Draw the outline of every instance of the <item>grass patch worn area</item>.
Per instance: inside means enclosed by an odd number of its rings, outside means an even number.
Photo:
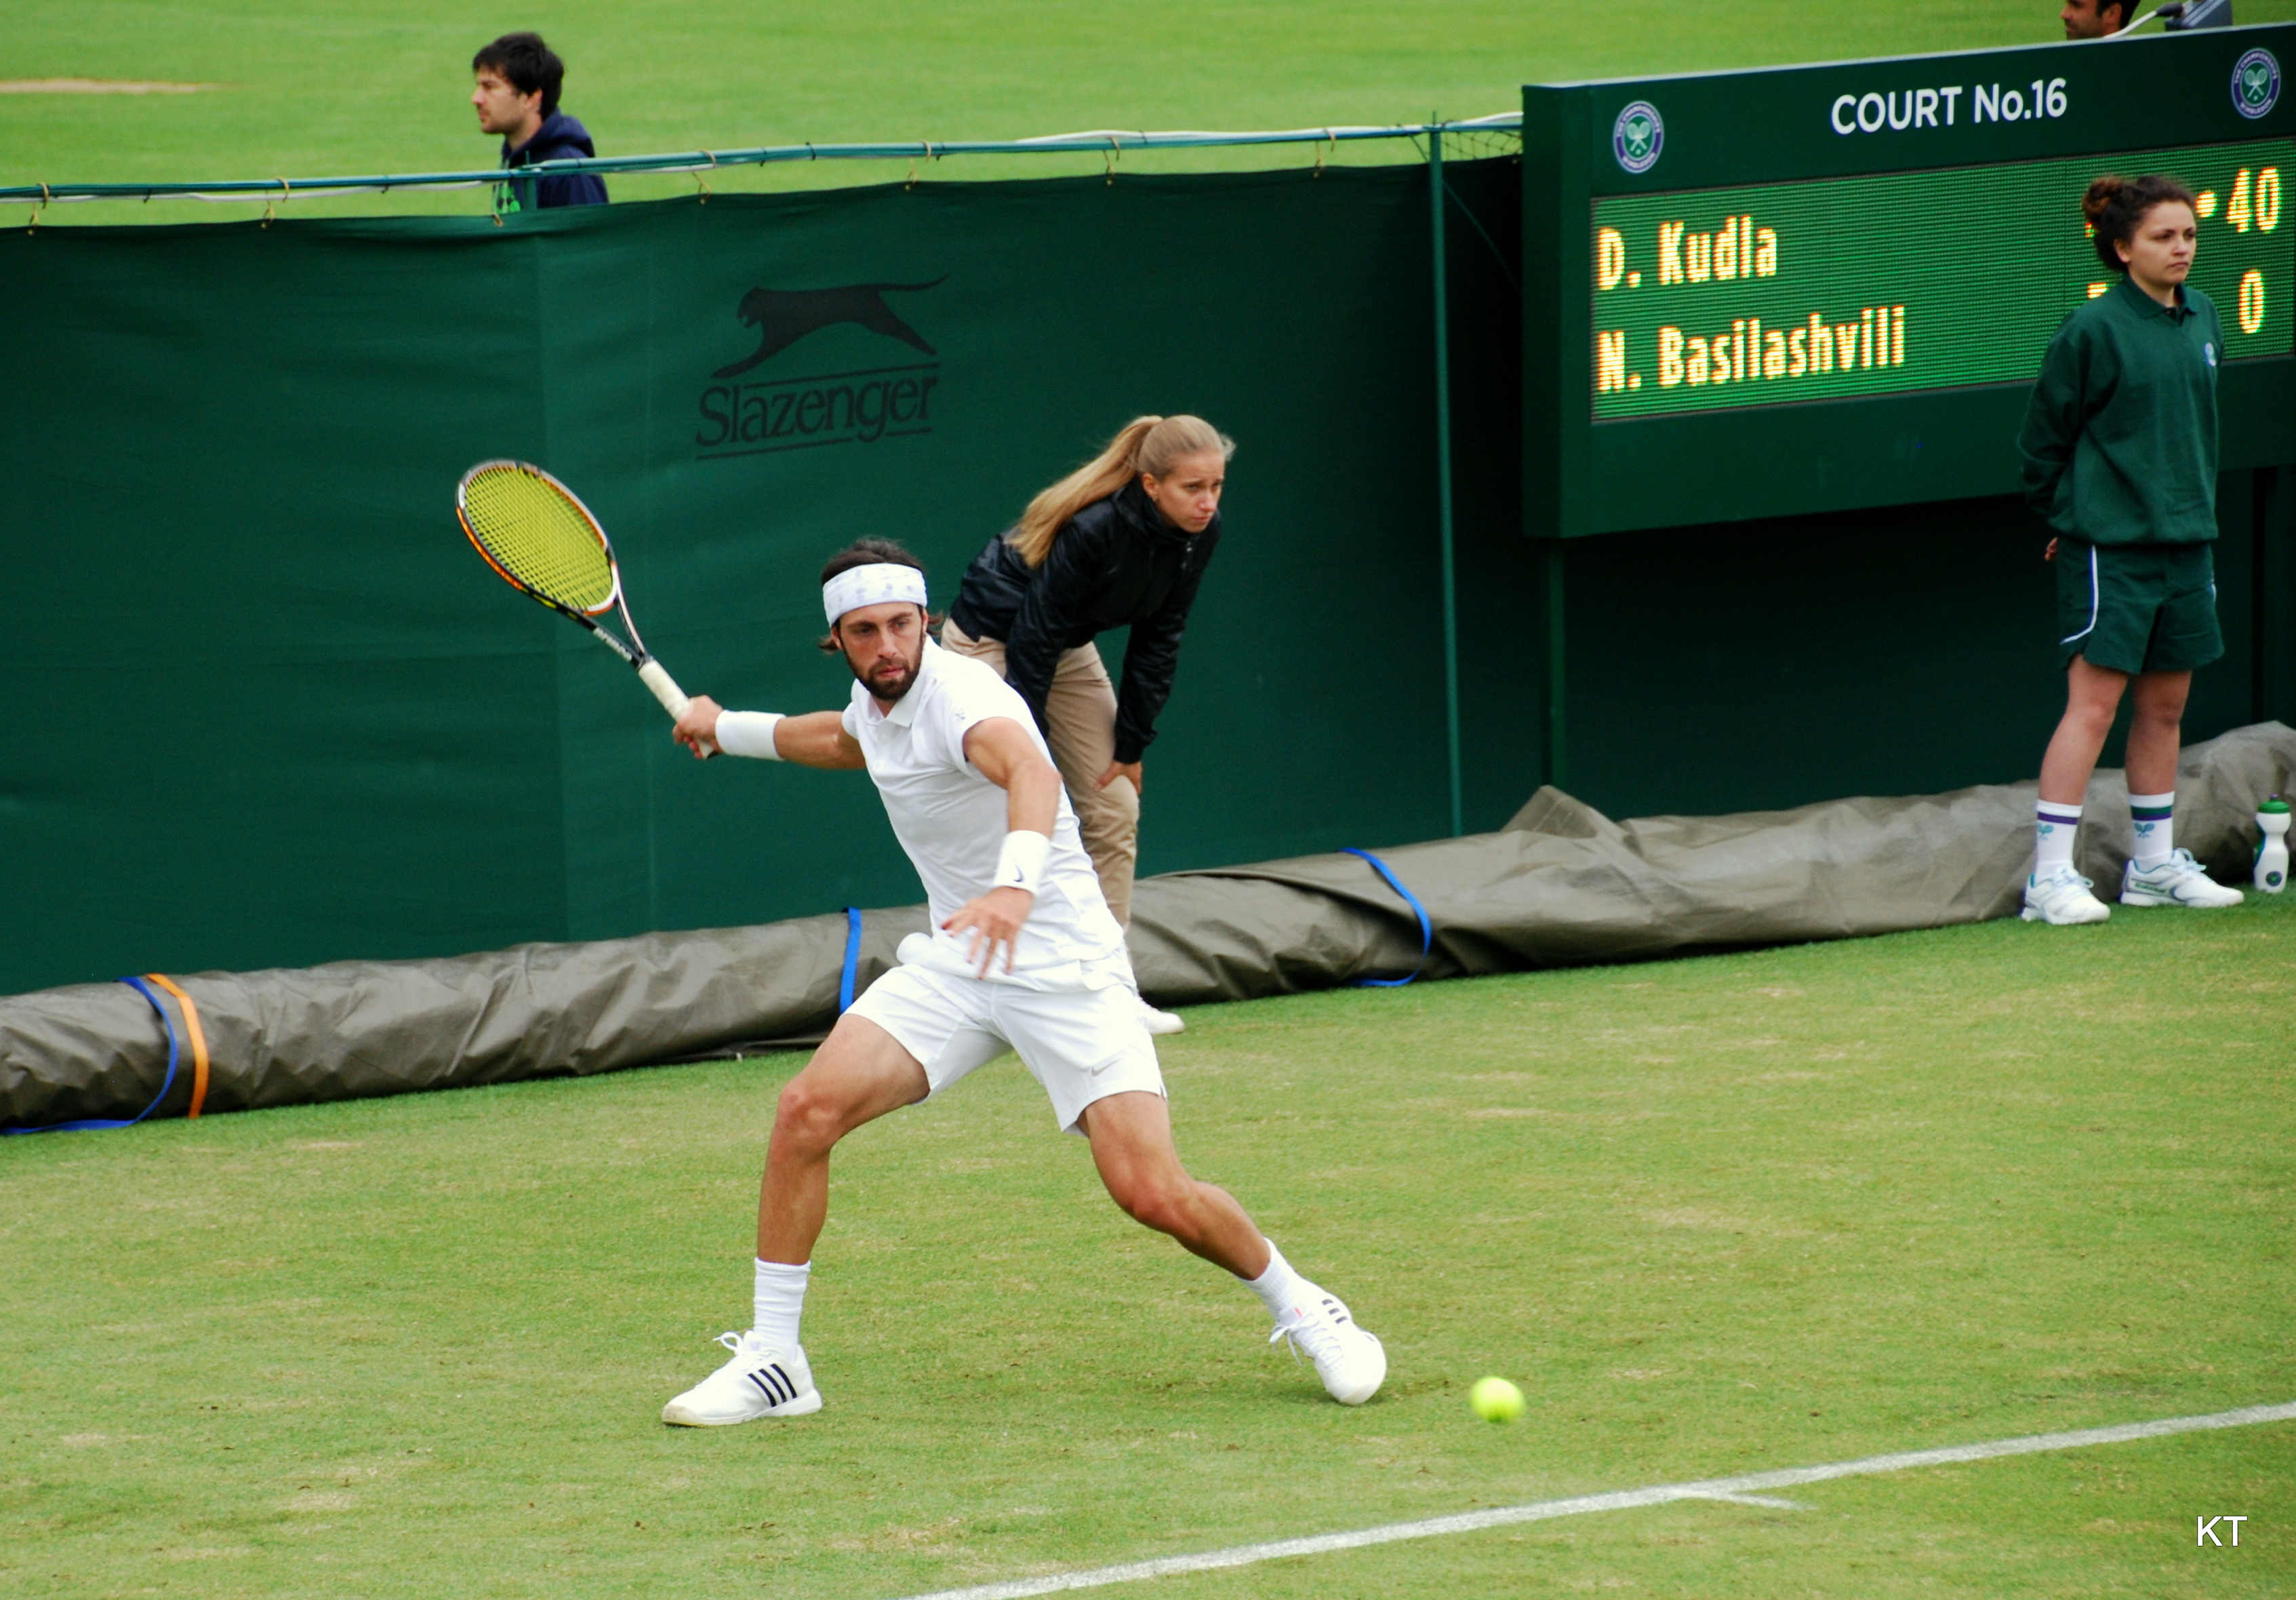
[[[566,101],[610,155],[847,140],[1009,138],[1092,128],[1268,128],[1477,116],[1519,108],[1521,84],[2047,42],[2061,31],[2046,1],[1944,0],[1913,9],[1751,0],[1726,8],[1631,0],[1597,7],[1560,0],[1453,0],[1436,7],[1382,0],[1283,0],[1242,7],[1204,0],[1172,0],[1151,12],[1100,0],[1050,5],[1021,0],[902,0],[841,10],[777,1],[566,0],[526,15],[494,17],[438,0],[371,0],[359,5],[242,0],[228,5],[168,0],[0,0],[0,78],[161,80],[216,86],[195,94],[0,94],[0,182],[189,180],[454,170],[493,166],[496,151],[466,107],[472,51],[508,25],[537,25],[570,63]],[[906,163],[846,163],[711,174],[718,191],[885,181],[906,176]],[[52,208],[46,221],[205,220],[258,215],[262,207],[172,202]],[[484,210],[484,194],[291,200],[287,215]],[[927,177],[990,178],[1100,171],[1089,158],[979,158],[927,168]],[[1150,171],[1311,162],[1304,151],[1126,156],[1125,169]],[[692,179],[613,179],[617,199],[694,193]],[[2296,0],[2241,0],[2243,22],[2296,19]],[[1338,160],[1407,158],[1399,147],[1358,147]]]
[[[1121,1218],[1009,1057],[944,1099],[865,1128],[840,1152],[807,1327],[827,1409],[802,1422],[696,1432],[662,1428],[658,1407],[717,1362],[709,1335],[746,1321],[755,1174],[785,1057],[0,1142],[0,1589],[29,1596],[902,1596],[947,1586],[1612,1489],[2296,1399],[2289,1328],[2296,1067],[2296,900],[2222,913],[2120,912],[2104,928],[2053,931],[2008,923],[1802,948],[1203,1008],[1164,1050],[1184,1153],[1389,1342],[1390,1383],[1370,1407],[1343,1410],[1265,1338],[1266,1317],[1241,1287]],[[1684,1504],[1210,1574],[1124,1591],[1186,1597],[1603,1589],[1667,1595],[2268,1596],[2296,1584],[2296,1427],[2276,1425],[1786,1490],[1809,1511]],[[1508,1428],[1475,1421],[1464,1393],[1486,1371],[1522,1383],[1529,1415]],[[2194,1547],[2196,1514],[2247,1514],[2239,1550]]]

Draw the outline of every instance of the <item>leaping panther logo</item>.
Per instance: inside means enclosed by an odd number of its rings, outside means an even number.
[[[759,348],[744,359],[718,369],[711,376],[721,381],[741,375],[814,332],[841,323],[852,323],[881,335],[895,339],[929,355],[938,355],[933,346],[896,314],[882,297],[890,292],[915,292],[933,288],[945,282],[947,276],[926,283],[909,284],[877,283],[816,290],[780,290],[754,287],[742,297],[738,308],[739,319],[759,332]]]

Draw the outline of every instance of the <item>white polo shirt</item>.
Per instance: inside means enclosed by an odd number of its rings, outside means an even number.
[[[914,937],[903,942],[903,961],[971,976],[975,965],[965,954],[969,932],[949,933],[939,926],[968,902],[989,891],[1008,824],[1008,794],[972,766],[964,752],[964,736],[976,724],[1000,717],[1016,723],[1049,763],[1051,755],[1023,699],[989,665],[945,651],[928,638],[918,676],[907,693],[886,713],[857,680],[842,723],[859,743],[897,835],[926,890],[933,927],[929,941]],[[1035,989],[1093,989],[1134,984],[1122,931],[1105,902],[1064,788],[1060,793],[1045,881],[1017,942],[1013,972],[993,963],[988,978]]]

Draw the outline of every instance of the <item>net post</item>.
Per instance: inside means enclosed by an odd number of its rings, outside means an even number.
[[[1443,126],[1439,120],[1429,127],[1429,182],[1431,200],[1431,270],[1435,380],[1435,418],[1442,600],[1449,831],[1454,838],[1464,833],[1462,759],[1447,317],[1445,184],[1443,173]]]

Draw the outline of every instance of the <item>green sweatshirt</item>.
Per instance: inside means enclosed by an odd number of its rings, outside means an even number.
[[[2177,307],[2162,307],[2125,276],[2109,291],[2068,315],[2047,347],[2019,439],[2027,501],[2056,531],[2099,545],[2201,543],[2218,537],[2215,506],[2218,452],[2216,383],[2224,338],[2217,310],[2205,292],[2179,287]]]

